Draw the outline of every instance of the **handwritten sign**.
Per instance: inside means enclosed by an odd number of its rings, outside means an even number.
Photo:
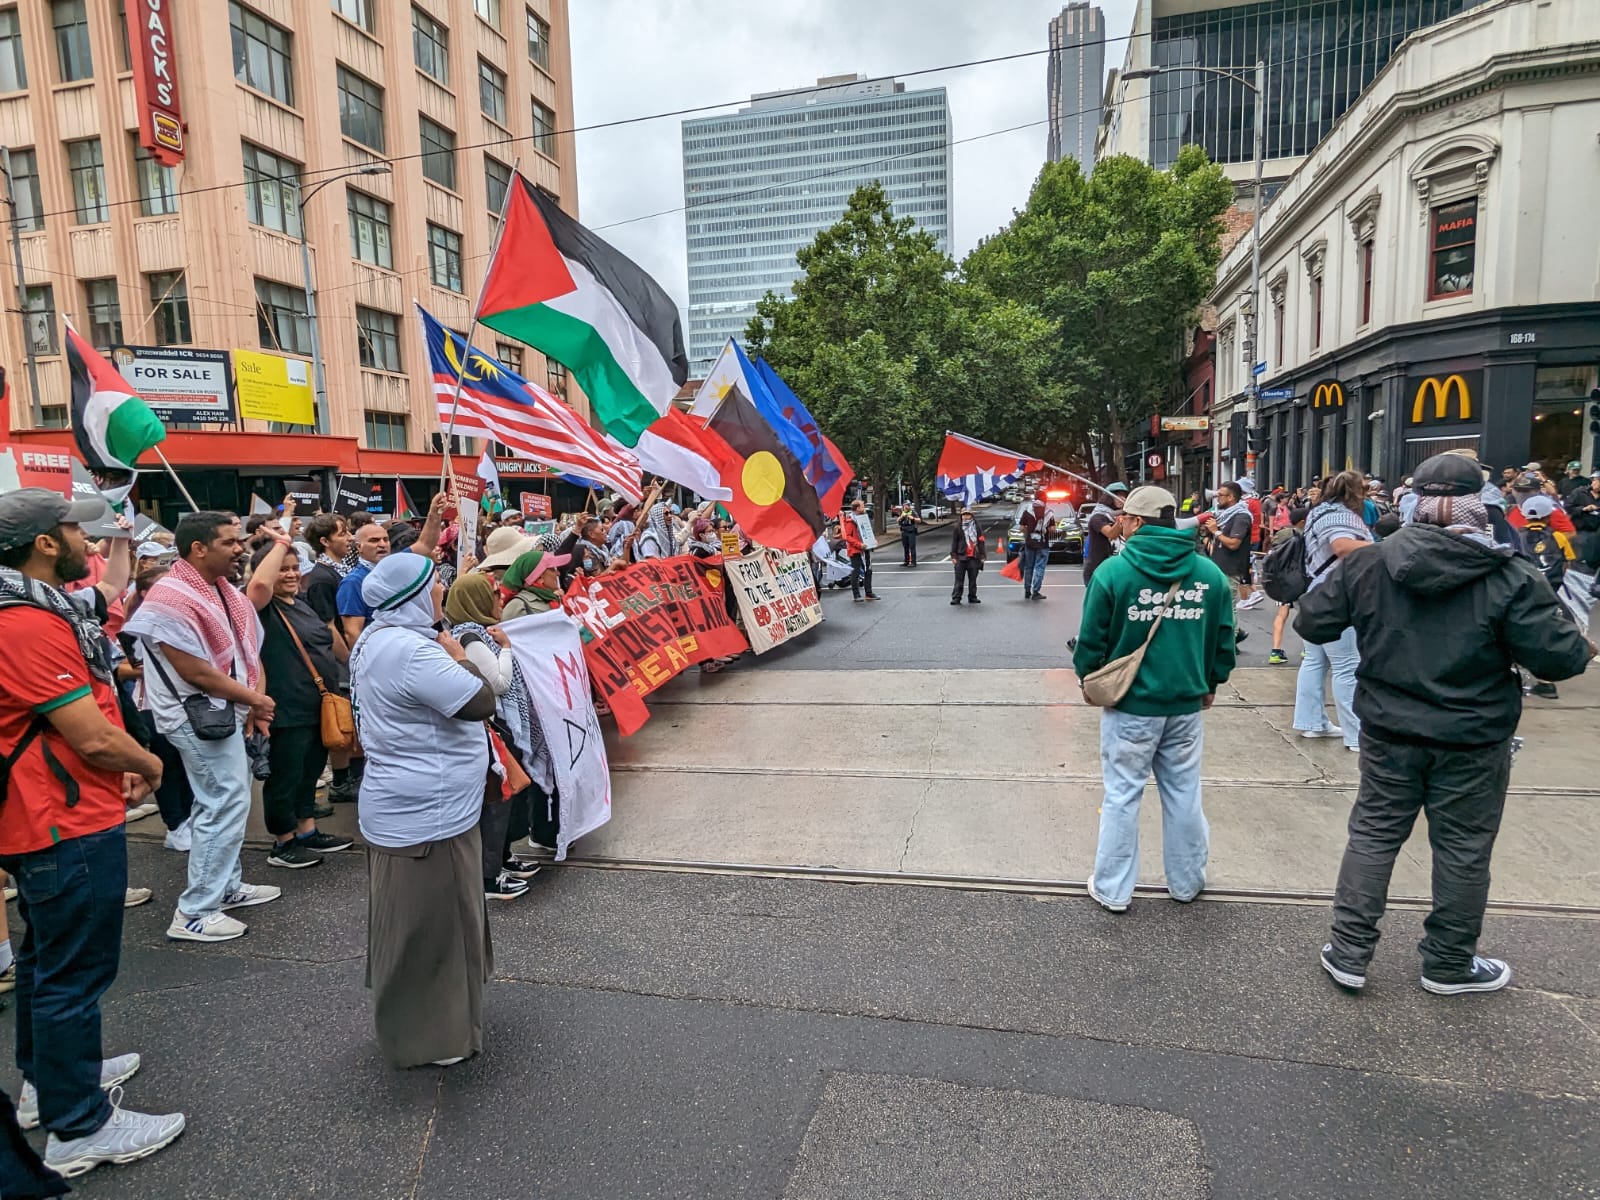
[[[804,556],[767,549],[748,556],[723,560],[729,583],[740,612],[751,648],[759,655],[819,625],[823,614],[810,565]]]

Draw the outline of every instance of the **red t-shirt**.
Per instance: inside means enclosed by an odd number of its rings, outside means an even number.
[[[1570,516],[1559,506],[1550,514],[1549,525],[1551,529],[1562,533],[1573,534],[1577,532]],[[1508,507],[1507,520],[1512,528],[1520,530],[1526,528],[1527,520],[1519,506],[1513,504]]]
[[[86,764],[53,727],[46,727],[12,767],[6,797],[0,805],[0,854],[23,854],[47,848],[53,843],[110,829],[126,820],[121,774]],[[91,694],[108,720],[123,729],[119,706],[112,686],[91,677],[71,627],[63,618],[30,606],[0,608],[0,753],[12,753],[34,717]],[[65,788],[46,763],[42,747],[44,742],[79,787],[79,802],[67,808]]]

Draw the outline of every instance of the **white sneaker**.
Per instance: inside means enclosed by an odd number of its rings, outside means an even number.
[[[200,942],[218,942],[232,940],[244,935],[248,929],[247,925],[218,911],[205,917],[190,917],[176,910],[165,936],[172,940],[188,940]]]
[[[125,891],[125,909],[142,905],[152,900],[153,893],[151,889],[146,887],[127,887]]]
[[[1308,739],[1329,738],[1342,737],[1342,730],[1339,726],[1330,725],[1320,730],[1305,730],[1299,731],[1301,737]]]
[[[181,852],[187,852],[191,849],[192,837],[192,820],[186,820],[176,828],[169,831],[164,840],[164,846],[168,849]]]
[[[1252,609],[1260,605],[1266,598],[1264,592],[1255,591],[1251,595],[1245,599],[1236,603],[1236,609],[1245,610]]]
[[[268,903],[282,896],[281,888],[271,885],[254,885],[241,882],[238,889],[224,898],[221,907],[225,910]]]
[[[99,1084],[102,1089],[108,1090],[124,1082],[137,1072],[141,1064],[141,1056],[135,1052],[102,1061]],[[29,1130],[36,1128],[40,1122],[37,1090],[31,1083],[24,1082],[18,1098],[16,1109],[19,1124],[22,1129]]]
[[[148,1115],[125,1110],[120,1107],[122,1088],[116,1087],[111,1090],[112,1115],[99,1129],[83,1137],[63,1141],[52,1132],[48,1138],[44,1158],[45,1164],[65,1178],[72,1178],[86,1173],[102,1163],[127,1163],[149,1156],[169,1144],[180,1135],[186,1125],[183,1114]]]
[[[125,809],[125,823],[130,823],[147,817],[154,814],[158,811],[158,806],[152,802],[146,802]]]

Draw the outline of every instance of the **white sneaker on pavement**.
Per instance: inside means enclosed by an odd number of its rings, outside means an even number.
[[[145,887],[127,887],[125,891],[125,908],[137,907],[150,901],[153,895],[152,889]]]
[[[141,1057],[136,1053],[129,1053],[101,1061],[100,1088],[108,1090],[126,1081],[140,1069]],[[26,1131],[38,1127],[40,1121],[37,1090],[32,1084],[24,1082],[20,1091],[16,1108],[19,1126]]]
[[[203,917],[190,917],[176,910],[165,936],[172,940],[187,940],[201,942],[218,942],[232,940],[244,935],[249,929],[246,924],[219,912]]]
[[[1308,739],[1343,737],[1342,730],[1339,726],[1330,725],[1320,730],[1305,730],[1299,731],[1301,737]]]
[[[121,1109],[122,1088],[111,1089],[112,1116],[99,1129],[83,1137],[62,1141],[53,1132],[48,1137],[44,1159],[44,1164],[65,1178],[72,1178],[86,1173],[103,1163],[128,1163],[148,1156],[168,1145],[181,1134],[185,1126],[184,1114],[149,1115]]]
[[[164,846],[168,849],[181,852],[187,852],[191,849],[192,833],[192,824],[191,820],[185,820],[180,826],[169,831],[164,840]]]
[[[282,893],[281,888],[271,885],[257,885],[241,882],[237,890],[225,897],[221,906],[224,910],[258,905],[272,902],[280,897]]]
[[[154,814],[158,811],[158,806],[152,802],[146,802],[125,809],[125,823],[130,823],[144,818]]]

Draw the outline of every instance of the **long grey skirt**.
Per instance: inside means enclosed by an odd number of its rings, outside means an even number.
[[[372,990],[377,1041],[389,1065],[403,1069],[481,1052],[483,985],[492,972],[493,964],[481,870],[481,841],[475,827],[453,838],[404,848],[367,847],[369,905],[366,985]]]

